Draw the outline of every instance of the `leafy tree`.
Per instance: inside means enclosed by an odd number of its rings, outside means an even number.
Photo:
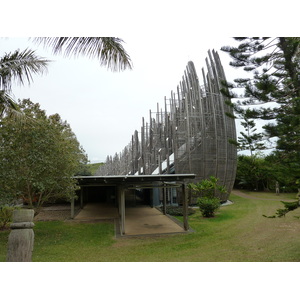
[[[7,53],[0,59],[0,118],[7,114],[17,113],[18,108],[15,102],[10,95],[12,82],[14,81],[21,85],[24,85],[26,81],[29,85],[33,80],[32,75],[35,74],[41,74],[46,71],[47,65],[49,61],[36,55],[34,51],[27,49],[23,51],[17,50],[13,52]]]
[[[267,164],[265,158],[259,154],[255,154],[251,156],[243,155],[238,155],[238,159],[236,179],[235,184],[237,188],[260,191],[258,190],[269,190],[271,185],[275,182],[273,171],[271,167]]]
[[[77,56],[81,54],[91,58],[95,57],[99,59],[101,65],[106,66],[114,71],[119,71],[132,68],[132,64],[131,60],[129,56],[122,45],[123,41],[122,39],[113,37],[40,37],[33,39],[38,43],[44,43],[44,45],[52,48],[54,54],[59,54],[63,52],[65,56],[70,56],[72,55]]]
[[[70,127],[66,122],[62,121],[58,114],[47,117],[45,111],[40,109],[39,104],[35,104],[28,100],[19,101],[20,110],[28,117],[20,122],[8,117],[4,118],[0,130],[0,200],[10,202],[17,199],[23,199],[31,207],[39,208],[44,202],[62,198],[68,200],[75,197],[75,192],[77,188],[76,182],[72,177],[79,169],[81,163],[85,163],[87,159],[75,136]]]
[[[274,180],[279,182],[282,191],[291,192],[297,191],[297,188],[299,188],[298,182],[300,177],[300,158],[294,161],[289,153],[287,153],[284,151],[275,151],[265,157],[266,164],[271,170]]]
[[[297,183],[297,179],[299,175],[299,163],[294,165],[289,165],[289,157],[284,151],[275,151],[266,156],[257,153],[251,156],[245,155],[238,155],[237,174],[236,173],[235,187],[250,190],[254,190],[275,191],[276,181],[279,183],[280,191],[285,192],[296,192],[298,187]]]

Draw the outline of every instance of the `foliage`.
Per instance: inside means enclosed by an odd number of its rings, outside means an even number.
[[[283,209],[277,209],[276,214],[277,215],[272,216],[268,216],[269,219],[270,218],[275,218],[276,216],[280,218],[281,217],[285,216],[287,213],[296,209],[299,207],[299,203],[298,201],[292,202],[281,201],[281,203],[283,203],[285,208]],[[265,217],[267,217],[266,215],[262,215]]]
[[[300,206],[299,205],[298,201],[293,202],[289,202],[281,201],[284,205],[287,210],[288,208],[288,211],[291,211],[296,209]]]
[[[244,111],[243,120],[241,123],[245,130],[245,132],[240,132],[241,136],[238,137],[238,141],[236,143],[237,146],[239,151],[247,150],[251,151],[250,152],[251,157],[255,151],[260,150],[265,150],[266,146],[263,140],[264,138],[262,133],[257,133],[257,130],[256,125],[253,119],[251,119],[251,111],[248,109]]]
[[[125,50],[122,44],[123,40],[119,38],[113,37],[39,37],[34,40],[39,43],[44,43],[44,45],[52,47],[54,54],[58,54],[64,51],[65,56],[70,56],[72,55],[77,56],[80,54],[90,57],[95,57],[99,60],[101,65],[107,66],[109,68],[114,71],[120,70],[124,70],[127,68],[131,69],[132,67],[131,59]]]
[[[203,217],[208,217],[206,218],[214,217],[215,213],[215,212],[220,206],[220,199],[215,197],[210,198],[208,197],[201,197],[199,198],[197,203],[201,212]]]
[[[255,154],[251,156],[243,155],[238,155],[237,171],[235,183],[235,187],[249,190],[264,191],[272,190],[275,191],[275,183],[278,182],[280,187],[280,192],[293,192],[297,190],[297,180],[300,176],[299,161],[292,161],[290,155],[285,155],[284,152],[275,151],[266,156]]]
[[[15,207],[7,205],[4,205],[0,206],[0,230],[2,230],[8,227],[12,220],[13,210],[14,212]]]
[[[217,192],[223,193],[227,193],[225,187],[217,184],[218,180],[219,179],[211,175],[209,179],[205,179],[197,183],[190,183],[188,186],[193,192],[195,195],[200,196],[211,198],[212,198],[217,195]]]
[[[79,169],[78,170],[75,174],[77,176],[91,176],[93,175],[87,163],[83,164],[81,164]]]
[[[10,95],[11,90],[11,86],[13,81],[21,85],[24,85],[25,81],[29,84],[33,81],[32,76],[34,74],[42,74],[46,71],[47,67],[48,61],[36,55],[34,51],[27,49],[23,51],[17,50],[13,52],[7,53],[0,59],[0,118],[7,114],[11,114],[18,115],[18,108],[15,102]]]
[[[264,190],[268,190],[272,182],[273,177],[272,175],[272,171],[269,169],[264,157],[257,154],[251,156],[243,155],[238,155],[237,171],[235,184],[237,188],[241,188],[249,190],[257,190],[255,191]]]
[[[245,118],[245,113],[251,111],[251,115],[252,119],[259,119],[272,121],[263,127],[267,138],[277,137],[277,149],[286,153],[294,161],[299,158],[300,148],[300,83],[299,79],[300,61],[300,38],[286,37],[269,38],[265,37],[248,37],[244,38],[235,38],[240,44],[236,47],[222,47],[222,50],[230,54],[233,61],[229,64],[236,68],[243,68],[244,71],[252,73],[250,77],[234,79],[234,83],[227,83],[222,92],[233,98],[238,96],[232,91],[236,88],[241,88],[245,91],[243,95],[244,100],[236,103],[234,107],[236,114],[243,119]],[[259,105],[259,108],[249,108],[249,105]],[[277,105],[267,106],[262,104],[274,103]],[[246,105],[248,108],[246,111],[242,107]]]
[[[39,104],[35,104],[28,100],[19,101],[19,106],[26,117],[21,123],[11,118],[4,118],[0,131],[0,199],[4,199],[10,203],[15,200],[20,198],[30,206],[38,208],[47,200],[61,198],[68,200],[75,197],[75,191],[77,188],[76,181],[72,177],[78,170],[81,164],[87,161],[86,157],[69,125],[61,119],[58,114],[47,117],[45,111],[40,109]]]
[[[183,216],[183,207],[181,206],[166,206],[166,213],[173,216]],[[195,212],[196,211],[192,208],[188,208],[187,214],[190,215],[194,214]],[[162,211],[162,210],[161,206],[159,209]]]
[[[218,178],[213,176],[209,176],[211,177],[203,180],[198,183],[190,183],[188,186],[192,191],[198,198],[197,204],[198,204],[203,217],[213,217],[215,212],[220,206],[220,199],[219,195],[226,192],[225,187],[217,184]]]

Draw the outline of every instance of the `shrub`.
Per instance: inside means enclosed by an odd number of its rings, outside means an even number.
[[[14,208],[14,207],[6,205],[0,207],[0,230],[2,230],[8,227],[8,226],[12,220],[12,216]]]
[[[183,216],[183,207],[177,206],[166,206],[166,213],[173,216]],[[195,212],[196,211],[192,208],[188,208],[188,210],[187,214],[190,215],[194,214]],[[162,211],[162,210],[161,206],[159,209]]]
[[[225,187],[217,184],[218,178],[213,176],[209,176],[211,177],[202,181],[198,183],[190,183],[188,186],[192,191],[194,195],[198,196],[197,203],[201,212],[203,217],[214,217],[215,211],[220,207],[221,199],[217,196],[221,194],[227,192]]]
[[[212,198],[206,197],[200,197],[202,198],[198,198],[198,205],[203,217],[208,217],[206,218],[214,217],[215,213],[215,212],[220,206],[220,199],[215,197],[210,197]]]

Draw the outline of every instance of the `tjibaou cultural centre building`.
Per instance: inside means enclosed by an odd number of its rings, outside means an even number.
[[[233,115],[233,110],[230,104],[232,100],[227,98],[219,91],[226,80],[225,74],[218,53],[214,51],[208,51],[208,57],[205,62],[207,67],[201,70],[202,80],[200,81],[193,62],[188,62],[181,80],[174,91],[170,92],[170,97],[166,97],[161,105],[157,104],[157,110],[149,112],[149,120],[142,119],[142,123],[140,129],[134,132],[128,145],[120,152],[108,156],[104,165],[100,167],[96,174],[98,178],[111,178],[111,176],[136,176],[141,179],[144,175],[147,181],[136,180],[134,188],[127,190],[126,205],[147,204],[152,206],[183,203],[181,199],[182,188],[178,188],[178,183],[174,177],[174,182],[167,181],[165,185],[162,178],[158,187],[152,184],[151,179],[157,180],[159,175],[182,175],[185,182],[198,182],[211,176],[215,176],[219,179],[218,183],[225,186],[228,192],[222,200],[226,200],[233,187],[236,174],[237,158],[236,146],[228,142],[236,139],[235,120],[227,115]],[[103,201],[117,201],[117,193],[115,188],[90,188],[90,195],[96,196],[101,194]],[[184,178],[184,174],[190,174]]]

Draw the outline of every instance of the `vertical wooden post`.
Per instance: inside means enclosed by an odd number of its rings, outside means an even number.
[[[10,226],[12,230],[9,235],[8,240],[8,245],[7,262],[31,262],[32,258],[32,254],[34,241],[34,233],[32,228],[34,227],[33,219],[34,215],[34,209],[22,209],[13,211],[13,222]]]
[[[74,219],[75,212],[74,205],[75,207],[74,202],[75,202],[74,198],[72,199],[71,200],[71,219]]]
[[[81,187],[80,200],[80,208],[82,209],[83,208],[84,196],[84,190],[83,192],[84,187]]]
[[[182,194],[183,202],[182,200],[183,206],[183,217],[184,229],[187,231],[189,229],[188,218],[188,202],[186,189],[186,185],[184,182],[182,185]]]
[[[125,191],[124,186],[118,186],[118,207],[119,211],[120,225],[120,230],[122,235],[125,234]]]
[[[121,230],[122,228],[121,233],[124,234],[125,234],[125,190],[123,186],[122,185],[120,193],[121,209]]]
[[[164,187],[163,190],[163,214],[166,215],[166,187]]]

